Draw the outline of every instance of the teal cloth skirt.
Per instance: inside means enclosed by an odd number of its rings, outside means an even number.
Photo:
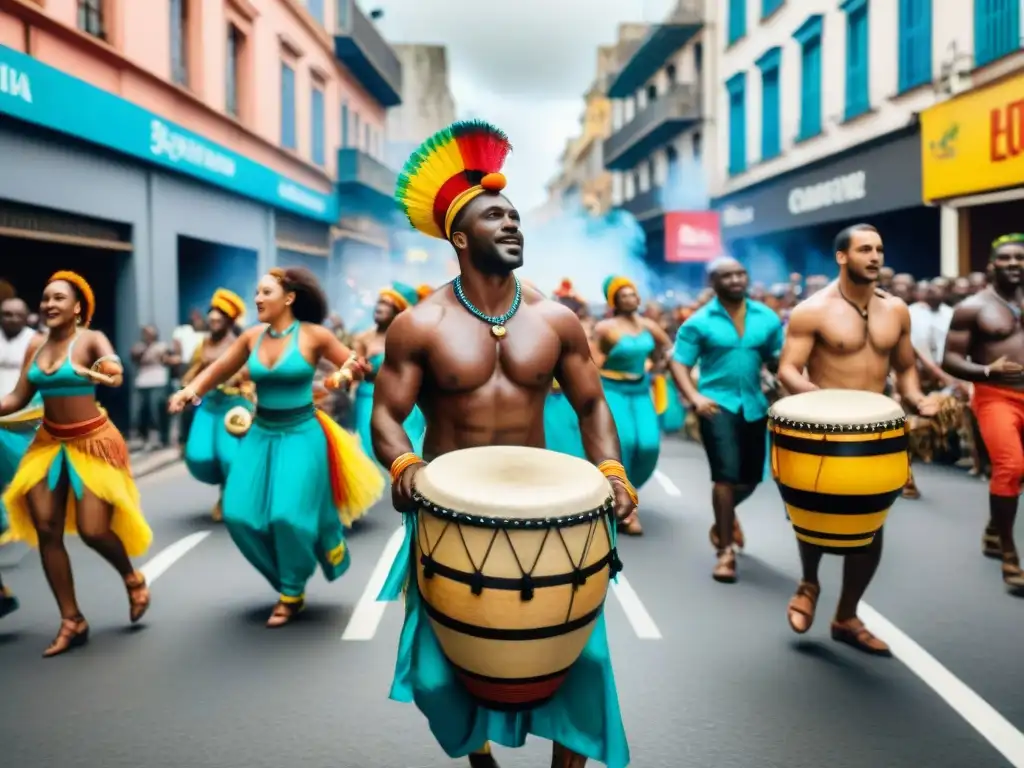
[[[561,390],[552,390],[546,397],[544,412],[545,440],[547,449],[585,459],[586,455],[584,450],[578,416],[567,398]]]
[[[635,488],[639,489],[653,476],[660,454],[661,431],[650,388],[649,377],[636,381],[622,381],[603,378],[603,384],[606,398],[616,425],[621,448],[622,459],[628,478]]]
[[[667,382],[667,409],[658,417],[661,429],[665,434],[672,434],[680,432],[684,426],[686,413],[677,389],[670,374],[665,374]]]
[[[21,460],[32,441],[38,428],[38,424],[17,424],[19,425],[0,426],[0,496],[14,477]],[[8,529],[7,511],[0,500],[0,535]],[[38,407],[42,405],[42,398],[37,394],[27,408]]]
[[[529,735],[553,741],[612,768],[627,768],[631,759],[621,716],[609,650],[604,613],[598,618],[591,638],[555,696],[546,703],[527,712],[500,712],[478,705],[461,684],[442,651],[423,606],[412,566],[415,550],[416,514],[405,515],[405,539],[378,599],[385,602],[400,599],[408,579],[410,584],[405,594],[405,615],[390,698],[403,703],[414,703],[426,718],[435,738],[450,758],[462,758],[490,741],[511,748],[522,747]],[[610,534],[615,542],[615,527],[610,525]]]
[[[356,431],[360,439],[364,452],[378,463],[372,445],[371,420],[373,403],[374,383],[363,381],[357,387],[354,406],[354,412]],[[419,408],[414,406],[413,410],[404,422],[404,428],[412,444],[413,453],[421,454],[426,426],[425,418]]]
[[[226,482],[223,499],[224,522],[233,540],[243,555],[267,580],[274,590],[287,597],[302,597],[307,582],[319,565],[328,581],[335,581],[348,569],[350,562],[343,526],[333,499],[327,439],[311,405],[303,413],[287,420],[256,418],[250,430],[241,440]]]
[[[223,486],[242,439],[229,434],[223,422],[228,411],[237,406],[243,406],[252,411],[252,404],[242,396],[227,395],[217,390],[206,395],[194,415],[184,453],[184,461],[191,475],[203,484]]]

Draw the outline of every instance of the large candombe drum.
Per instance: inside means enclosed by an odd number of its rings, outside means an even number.
[[[43,408],[39,405],[30,405],[16,412],[0,418],[0,428],[9,432],[24,433],[33,432],[39,427],[42,422],[43,416]]]
[[[908,480],[910,465],[906,417],[900,405],[885,395],[857,390],[832,389],[809,392],[783,398],[772,406],[769,413],[772,470],[797,538],[831,553],[848,554],[868,547],[885,522],[891,506]]]
[[[484,706],[506,710],[530,709],[552,698],[584,648],[601,613],[612,574],[621,567],[611,543],[612,503],[610,483],[592,464],[574,457],[537,448],[490,446],[451,452],[429,463],[416,477],[416,497],[419,507],[417,534],[417,582],[431,623],[443,651],[468,691]]]

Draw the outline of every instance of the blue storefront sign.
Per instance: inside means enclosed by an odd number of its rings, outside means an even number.
[[[46,65],[13,49],[0,46],[0,112],[146,161],[227,189],[237,194],[313,219],[330,223],[338,220],[338,204],[336,194],[327,195],[299,184],[280,174],[112,94]]]

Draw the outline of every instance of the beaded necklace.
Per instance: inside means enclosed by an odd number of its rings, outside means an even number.
[[[299,321],[295,320],[294,322],[281,332],[275,331],[272,326],[268,326],[268,334],[273,338],[284,338],[293,332],[299,325]]]
[[[509,310],[502,315],[496,316],[487,315],[472,304],[466,296],[462,287],[461,275],[453,280],[453,289],[456,297],[465,309],[478,319],[491,325],[491,333],[499,340],[507,334],[506,324],[517,312],[521,304],[522,292],[520,281],[514,275],[515,287],[515,294]]]

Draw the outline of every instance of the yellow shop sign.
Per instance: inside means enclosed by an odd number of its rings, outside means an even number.
[[[1024,77],[1015,77],[995,85],[964,94],[926,110],[921,115],[922,184],[924,200],[931,201],[1024,185]]]

